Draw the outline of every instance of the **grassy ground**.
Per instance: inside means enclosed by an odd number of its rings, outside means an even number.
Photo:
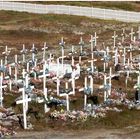
[[[45,4],[61,4],[59,5],[63,4],[65,5],[80,6],[95,7],[101,8],[112,9],[118,9],[130,11],[135,11],[140,12],[140,6],[139,2],[128,2],[126,1],[120,2],[121,1],[117,2],[119,1],[105,2],[99,2],[89,1],[91,2],[83,1],[85,2],[77,1],[72,2],[74,1],[64,1],[66,2],[62,1],[63,2],[59,1],[54,1],[56,2],[52,1],[47,2],[43,2],[37,1],[39,2],[34,2],[32,3]]]

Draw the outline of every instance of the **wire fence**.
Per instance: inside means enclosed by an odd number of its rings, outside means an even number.
[[[134,12],[119,10],[115,10],[105,9],[89,7],[72,6],[60,5],[51,5],[33,4],[29,3],[13,2],[7,2],[1,1],[0,4],[0,10],[11,10],[15,11],[26,12],[42,14],[46,14],[50,13],[57,14],[64,14],[73,15],[84,16],[96,18],[110,20],[117,20],[127,22],[140,22],[140,12]]]

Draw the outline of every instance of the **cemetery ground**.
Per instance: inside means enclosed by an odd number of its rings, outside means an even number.
[[[109,38],[113,35],[114,29],[120,35],[122,31],[122,27],[126,29],[126,33],[129,33],[132,26],[136,30],[139,25],[138,23],[127,23],[115,21],[106,21],[102,20],[83,17],[64,15],[55,15],[53,14],[43,15],[24,13],[8,11],[0,11],[0,49],[2,53],[6,49],[2,46],[7,46],[12,49],[9,57],[9,61],[14,61],[14,55],[18,53],[20,59],[19,51],[22,49],[22,44],[26,44],[25,45],[27,49],[31,49],[33,42],[40,52],[44,42],[47,42],[48,49],[47,54],[51,53],[55,53],[56,56],[60,55],[60,49],[58,45],[61,37],[63,36],[66,43],[65,51],[67,52],[71,50],[71,45],[77,45],[81,36],[83,37],[84,42],[88,44],[90,39],[90,34],[98,33],[99,38],[97,47],[102,48],[103,44],[101,43],[104,42],[106,46],[113,44],[113,40]],[[19,126],[17,130],[16,129],[17,135],[12,136],[15,138],[139,138],[140,124],[140,114],[139,110],[133,109],[129,110],[129,109],[121,105],[115,106],[119,109],[123,109],[123,112],[118,112],[110,111],[105,118],[94,118],[90,117],[84,121],[80,120],[75,122],[59,120],[53,120],[49,118],[49,113],[45,114],[43,108],[43,104],[38,104],[32,101],[29,105],[30,110],[29,114],[31,118],[31,122],[33,126],[33,130],[24,130]],[[131,88],[134,82],[128,80],[128,86],[126,89],[124,83],[125,79],[122,75],[120,81],[112,80],[112,84],[114,88],[122,88],[122,91],[128,93],[128,98],[133,100],[135,90]],[[4,105],[6,108],[10,106],[14,107],[15,113],[22,113],[22,105],[15,105],[14,101],[19,95],[15,93],[14,94],[7,91],[7,93],[4,97]],[[83,95],[76,91],[75,96],[71,98],[70,109],[82,109],[84,100]],[[84,77],[78,80],[78,85],[84,83]],[[101,69],[103,64],[99,62],[95,64]],[[47,83],[48,88],[55,86],[53,84]],[[96,80],[96,84],[102,84],[103,81]],[[38,53],[38,58],[42,56],[42,52]],[[42,84],[40,85],[35,85],[40,89],[42,88]],[[103,102],[103,98],[99,98],[99,103]],[[83,66],[86,62],[86,60],[82,60]],[[90,51],[90,48],[87,48],[87,51]],[[56,108],[51,108],[51,111],[55,109]],[[137,51],[132,54],[137,54]],[[0,57],[3,58],[1,53]]]

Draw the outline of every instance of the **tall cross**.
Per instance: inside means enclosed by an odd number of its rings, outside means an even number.
[[[62,61],[61,62],[62,66],[61,64],[62,70],[63,75],[64,73],[64,58],[66,58],[66,56],[64,56],[64,48],[62,46],[62,55],[63,56],[59,57],[59,60],[61,58]]]
[[[125,30],[124,27],[121,35],[122,37],[122,42],[124,42],[125,38]]]
[[[90,38],[91,46],[91,53],[93,50],[93,42],[95,47],[97,46],[97,40],[98,36],[96,35],[96,31],[93,38],[93,35],[91,35],[91,40]]]
[[[26,98],[25,95],[25,87],[21,88],[20,87],[19,91],[22,92],[22,100],[20,100],[16,101],[16,104],[22,104],[23,106],[23,119],[24,125],[24,129],[27,129],[27,106],[25,105],[29,104],[27,103],[31,101],[31,98]]]
[[[15,55],[15,81],[17,81],[17,71],[18,67],[17,69],[18,66],[17,55]]]
[[[56,79],[57,81],[57,96],[59,96],[59,92],[60,84],[60,78],[64,77],[62,76],[60,76],[59,73],[59,66],[60,68],[59,63],[59,58],[57,58],[57,70],[56,77],[51,78],[54,80]]]
[[[113,46],[115,49],[116,45],[116,39],[118,36],[117,34],[116,36],[116,31],[114,31],[114,35],[112,37],[114,40],[114,44]]]
[[[35,55],[37,52],[37,47],[36,49],[33,43],[32,49],[29,51],[32,52],[32,61],[35,62]]]
[[[47,45],[46,47],[46,42],[44,42],[44,47],[42,48],[43,52],[43,61],[45,61],[46,49],[48,49]]]
[[[75,80],[80,78],[78,77],[80,76],[76,76],[76,74],[75,69],[74,69],[71,74],[71,79],[69,79],[69,83],[70,81],[72,86],[73,92],[74,96],[75,94]]]
[[[40,75],[39,78],[43,78],[43,91],[45,94],[46,86],[46,77],[51,75],[47,73],[46,72],[46,60],[43,66],[43,75]]]
[[[65,85],[65,92],[58,95],[61,97],[64,96],[66,97],[66,106],[68,112],[69,110],[69,95],[72,95],[74,93],[70,91],[68,91],[68,82],[66,82]]]
[[[91,72],[93,75],[94,71],[94,62],[98,60],[93,58],[95,57],[92,55],[94,55],[93,51],[91,55],[92,57],[92,59],[87,62],[91,62]]]
[[[5,65],[7,65],[7,60],[8,62],[7,58],[10,52],[10,49],[9,51],[7,46],[6,46],[5,50],[6,51],[1,53],[5,55]]]
[[[95,48],[97,45],[97,41],[98,37],[96,33],[96,31],[93,38],[95,41]]]
[[[80,54],[84,53],[83,52],[84,41],[83,40],[81,36],[80,38],[80,43],[79,41],[80,49]]]
[[[92,90],[93,86],[93,79],[91,79],[92,76],[89,77],[90,79],[90,86],[87,85],[87,75],[84,80],[84,88],[79,89],[79,92],[84,91],[84,109],[86,109],[87,103],[87,95],[91,94],[91,89],[92,91],[93,93],[93,88]]]
[[[23,57],[23,62],[25,62],[25,54],[27,53],[27,49],[25,49],[25,45],[23,43],[23,48],[20,52],[22,53]]]

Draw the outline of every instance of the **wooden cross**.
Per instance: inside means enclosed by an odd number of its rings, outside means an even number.
[[[73,67],[74,65],[74,54],[78,53],[75,51],[74,50],[74,46],[72,44],[72,49],[70,53],[68,54],[71,55],[72,59],[71,63],[72,61],[71,65],[72,64]]]
[[[84,109],[86,109],[87,103],[87,95],[94,93],[93,92],[93,80],[92,76],[89,76],[90,80],[90,86],[87,86],[87,75],[84,80],[84,88],[79,89],[79,92],[84,91]]]
[[[60,59],[61,57],[62,61],[61,62],[62,72],[64,75],[64,58],[66,58],[66,56],[64,56],[64,48],[62,46],[62,56],[58,58]]]
[[[5,65],[7,65],[7,60],[8,62],[7,58],[10,52],[10,49],[9,51],[7,46],[6,46],[5,50],[6,51],[1,53],[5,55]]]
[[[69,82],[73,83],[71,84],[72,86],[74,96],[75,94],[75,80],[80,78],[78,77],[80,76],[76,76],[76,75],[75,69],[72,71],[71,78],[70,80],[69,78]]]
[[[121,35],[122,37],[122,44],[124,42],[125,38],[125,30],[124,27]]]
[[[32,49],[29,51],[32,52],[32,61],[35,62],[35,55],[37,52],[37,47],[36,49],[33,43]]]
[[[133,40],[133,36],[135,33],[133,30],[133,28],[131,28],[131,33],[129,33],[131,37],[131,42]]]
[[[68,112],[69,110],[69,95],[72,95],[74,93],[70,91],[71,92],[67,91],[68,89],[68,82],[66,82],[65,85],[65,93],[63,93],[59,94],[60,97],[65,96],[66,98],[66,104],[67,108],[66,106],[67,110]]]
[[[43,75],[40,75],[39,78],[43,78],[43,90],[44,94],[46,90],[46,77],[51,75],[47,73],[46,75],[46,60],[43,66]]]
[[[114,35],[112,37],[114,40],[114,44],[113,46],[115,49],[116,45],[116,39],[118,36],[117,34],[116,36],[116,31],[114,31]]]
[[[81,36],[80,38],[80,43],[79,41],[80,49],[80,54],[84,53],[83,52],[84,41],[83,40]]]
[[[93,38],[95,41],[95,48],[97,45],[97,41],[98,37],[96,33],[96,31]]]
[[[95,60],[93,55],[94,55],[93,51],[92,53],[91,56],[92,54],[92,59],[89,61],[87,62],[91,62],[91,72],[93,75],[94,71],[94,62],[98,60],[96,58]]]
[[[23,119],[24,125],[24,129],[27,129],[27,105],[29,101],[30,103],[31,99],[32,98],[26,98],[25,95],[25,87],[21,88],[20,87],[19,91],[22,92],[22,100],[20,100],[16,101],[16,104],[22,104],[23,106]]]
[[[122,57],[123,55],[123,65],[125,65],[126,57],[126,48],[124,47],[123,53]]]
[[[111,81],[112,76],[113,78],[112,73],[112,68],[110,68],[110,74],[108,78],[105,73],[104,76],[104,84],[99,87],[100,89],[103,88],[104,88],[104,103],[106,101],[108,97],[111,93],[111,84],[112,86]],[[109,79],[109,83],[107,83],[107,79]]]
[[[62,76],[60,76],[59,73],[59,58],[57,58],[57,72],[56,77],[51,78],[54,80],[56,79],[57,81],[57,96],[59,96],[59,92],[60,84],[60,78],[64,77]]]
[[[25,49],[25,45],[23,43],[23,48],[20,52],[22,53],[23,57],[23,62],[25,62],[25,54],[27,53],[27,49]]]
[[[58,44],[62,47],[64,47],[65,43],[63,39],[63,37],[61,37],[61,42]]]
[[[46,49],[48,49],[47,45],[46,47],[46,42],[44,42],[44,47],[42,48],[43,52],[43,61],[45,61]]]

